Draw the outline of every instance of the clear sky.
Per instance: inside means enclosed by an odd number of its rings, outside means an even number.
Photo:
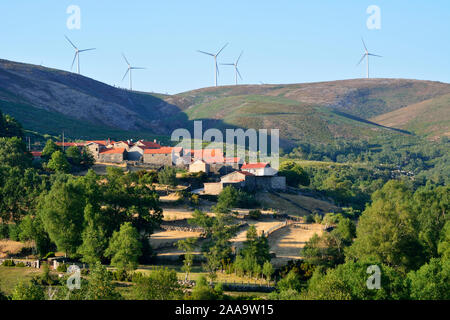
[[[83,75],[114,85],[128,87],[127,80],[121,81],[127,67],[121,56],[123,51],[133,65],[148,68],[134,73],[134,88],[143,91],[166,93],[175,93],[214,85],[213,59],[195,51],[200,50],[211,52],[217,51],[228,41],[228,46],[219,57],[219,63],[233,62],[243,49],[244,53],[240,62],[240,70],[246,84],[273,83],[296,83],[359,78],[365,76],[365,64],[355,67],[364,52],[360,37],[364,37],[369,51],[384,57],[371,59],[372,77],[423,79],[450,82],[450,0],[308,0],[243,0],[239,1],[169,0],[160,1],[146,0],[113,1],[99,0],[5,0],[0,2],[0,58],[70,70],[74,52],[63,36],[67,34],[80,49],[96,47],[96,51],[83,53],[81,57],[81,71]],[[77,5],[81,10],[81,28],[68,30],[66,9],[71,5]],[[381,29],[368,29],[366,22],[370,15],[366,11],[370,5],[377,5],[381,11]],[[220,69],[219,85],[234,84],[234,70],[223,65]]]

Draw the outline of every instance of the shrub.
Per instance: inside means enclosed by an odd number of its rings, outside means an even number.
[[[14,261],[12,260],[5,260],[2,265],[2,266],[9,267],[14,267],[15,265]]]
[[[257,220],[261,217],[261,213],[262,214],[260,210],[251,210],[249,213],[249,217],[253,219]]]
[[[117,281],[125,282],[127,281],[131,281],[131,277],[132,278],[127,272],[125,269],[119,269],[113,272],[113,278]]]
[[[66,264],[64,262],[63,264],[59,264],[56,270],[57,272],[61,272],[66,273],[68,268]]]
[[[22,262],[20,262],[16,264],[16,267],[25,267],[26,265]]]
[[[307,215],[305,218],[305,222],[308,224],[314,223],[314,216],[311,214]]]

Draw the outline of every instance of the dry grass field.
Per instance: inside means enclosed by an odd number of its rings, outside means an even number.
[[[276,231],[270,235],[269,240],[270,250],[276,254],[276,258],[271,261],[276,266],[284,265],[287,261],[301,258],[300,252],[308,240],[315,234],[322,235],[323,231],[323,226],[319,224],[299,224],[298,226],[294,225],[289,226]],[[297,226],[308,228],[307,230]]]
[[[189,238],[198,237],[199,237],[201,233],[199,232],[177,231],[173,230],[163,230],[155,232],[151,235],[150,239],[150,243],[152,247],[156,249],[167,244],[168,245],[172,243],[176,243],[177,241]]]
[[[284,221],[277,220],[273,219],[274,220],[264,221],[247,221],[249,225],[252,225],[256,228],[258,235],[261,235],[263,231],[266,234],[268,230],[272,228],[273,227],[280,225],[284,223]],[[246,236],[248,229],[248,227],[244,229],[241,229],[238,233],[231,241],[235,247],[240,248],[242,247],[243,242],[247,240]]]
[[[21,250],[26,247],[30,247],[27,244],[10,240],[0,240],[0,258],[5,258],[9,256],[10,255],[14,255],[20,253]]]
[[[322,212],[326,212],[337,211],[338,209],[336,206],[329,202],[311,197],[300,195],[284,193],[280,193],[281,196],[290,200],[290,201],[287,200],[270,193],[261,193],[256,197],[264,207],[273,208],[279,212],[283,214],[289,214],[295,216],[304,216],[309,214],[315,211]]]

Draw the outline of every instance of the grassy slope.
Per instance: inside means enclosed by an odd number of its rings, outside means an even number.
[[[32,279],[33,276],[41,274],[41,270],[31,268],[9,267],[4,267],[0,266],[0,291],[8,295],[12,294],[14,288],[19,282],[23,281],[25,282]]]
[[[203,119],[211,119],[220,120],[221,122],[214,122],[214,126],[220,125],[225,126],[249,128],[279,128],[281,137],[292,142],[329,142],[337,138],[352,139],[369,139],[380,134],[399,134],[384,128],[338,114],[329,108],[300,102],[282,97],[255,95],[241,95],[218,98],[214,100],[199,104],[185,110],[190,120]]]
[[[392,112],[381,115],[371,120],[382,125],[406,130],[433,140],[442,136],[450,136],[450,94],[431,99],[396,110]]]

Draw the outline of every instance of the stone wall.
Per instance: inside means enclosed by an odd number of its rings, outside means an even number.
[[[110,154],[112,153],[101,154],[100,152],[99,156],[99,160],[100,162],[111,163],[122,163],[124,160],[124,154],[118,153]]]
[[[165,166],[172,166],[172,154],[145,154],[144,152],[143,158],[143,162],[149,164]]]

